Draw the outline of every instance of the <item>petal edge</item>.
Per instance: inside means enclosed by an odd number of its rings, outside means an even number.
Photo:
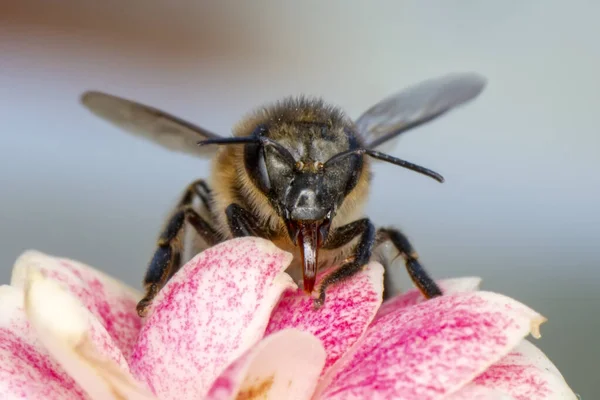
[[[211,383],[232,361],[240,356],[262,338],[272,311],[284,291],[296,286],[284,271],[291,261],[292,255],[278,248],[270,241],[252,237],[246,237],[227,241],[212,247],[199,254],[180,269],[159,292],[151,306],[130,361],[132,369],[138,378],[143,380],[161,400],[174,399],[178,400],[202,397],[210,387]]]
[[[38,339],[28,320],[23,306],[24,294],[21,289],[5,285],[1,285],[0,290],[0,361],[0,398],[5,399],[27,398],[33,400],[81,400],[85,399],[85,394],[77,384],[48,353]]]
[[[302,289],[286,292],[273,312],[266,331],[266,335],[285,329],[294,328],[311,333],[320,339],[327,352],[327,359],[323,374],[356,342],[360,339],[375,316],[382,302],[383,290],[383,266],[375,262],[370,262],[363,271],[337,285],[333,285],[328,288],[325,304],[318,310],[314,309],[313,298],[306,295]],[[331,271],[318,276],[318,285]]]
[[[120,365],[97,350],[89,337],[89,330],[88,319],[83,307],[76,298],[66,291],[57,283],[44,277],[38,270],[32,269],[29,273],[25,290],[25,311],[40,340],[51,355],[62,367],[85,391],[93,399],[120,399],[127,393],[127,398],[137,400],[153,400],[152,396],[142,389]]]
[[[576,400],[578,398],[568,385],[561,373],[542,351],[525,338],[512,352],[493,365],[483,373],[477,377],[467,387],[462,389],[451,398],[453,400],[464,399],[463,390],[492,390],[517,399],[539,400],[562,399]]]
[[[528,334],[545,320],[541,315],[520,303],[505,296],[489,292],[473,292],[441,296],[411,307],[398,309],[374,321],[364,338],[347,353],[335,368],[324,377],[317,390],[326,399],[339,399],[357,397],[375,391],[383,398],[418,398],[424,400],[436,399],[454,393],[507,354]]]
[[[265,398],[299,400],[310,399],[317,384],[319,375],[325,363],[326,353],[320,341],[311,334],[293,329],[286,329],[268,336],[229,366],[213,384],[205,400],[223,400],[243,398]]]
[[[136,303],[142,297],[139,292],[94,268],[73,260],[51,256],[34,250],[27,250],[19,256],[13,267],[11,279],[11,285],[16,287],[25,288],[28,274],[31,269],[40,270],[47,278],[59,283],[80,301],[99,321],[126,358],[128,357],[141,327],[141,321],[135,312]]]

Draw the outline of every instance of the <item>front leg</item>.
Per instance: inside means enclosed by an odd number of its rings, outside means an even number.
[[[389,240],[404,259],[407,271],[411,279],[415,285],[427,299],[442,295],[442,291],[420,263],[418,260],[418,256],[407,238],[403,233],[396,229],[390,228],[381,228],[378,232],[378,242],[382,243]]]
[[[233,203],[226,208],[226,214],[229,227],[232,234],[235,238],[250,236],[259,237],[268,239],[270,235],[267,229],[259,222],[255,216],[248,211],[237,204]]]
[[[364,266],[368,263],[371,256],[375,242],[376,234],[374,226],[370,220],[365,218],[345,225],[335,230],[327,240],[323,247],[327,249],[333,249],[338,248],[352,241],[356,236],[360,235],[360,239],[355,248],[354,255],[345,262],[337,269],[327,276],[323,281],[319,290],[319,296],[315,301],[315,306],[318,308],[324,304],[326,294],[325,292],[328,286],[338,283],[351,277],[362,270]]]
[[[144,279],[145,295],[138,303],[137,310],[139,316],[144,316],[149,306],[156,295],[165,284],[181,267],[181,258],[182,244],[181,235],[185,227],[186,222],[193,227],[196,231],[210,246],[222,241],[219,233],[212,227],[210,223],[197,213],[191,206],[195,195],[199,197],[205,208],[209,209],[210,203],[210,190],[203,180],[197,180],[188,186],[183,195],[176,210],[169,219],[157,242],[157,248],[153,257],[150,262]]]
[[[157,249],[150,263],[144,280],[144,284],[146,291],[144,298],[140,300],[137,306],[137,311],[140,316],[144,316],[148,307],[158,292],[167,281],[176,271],[179,267],[181,244],[179,237],[184,227],[186,221],[211,245],[218,243],[219,239],[218,233],[199,215],[190,206],[177,210],[169,220],[164,230],[158,240]]]

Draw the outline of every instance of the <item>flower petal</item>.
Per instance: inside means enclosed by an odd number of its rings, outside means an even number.
[[[308,333],[293,329],[286,329],[273,334],[265,338],[245,354],[230,365],[213,384],[206,400],[250,399],[259,398],[284,400],[289,399],[297,400],[310,399],[316,386],[320,374],[325,363],[326,353],[319,339]]]
[[[175,399],[202,398],[215,378],[233,361],[261,339],[272,311],[284,290],[296,287],[289,276],[283,272],[291,261],[292,255],[279,249],[271,242],[263,239],[248,237],[228,241],[208,249],[198,255],[179,270],[158,294],[151,307],[130,361],[132,370],[151,387],[157,396],[164,400]]]
[[[118,364],[98,351],[88,334],[90,328],[89,323],[88,312],[76,298],[62,288],[57,282],[45,278],[39,270],[32,269],[26,281],[25,294],[25,310],[31,324],[39,339],[51,355],[62,367],[85,391],[93,399],[153,399],[153,397],[140,387],[131,377],[127,371],[122,369]]]
[[[451,399],[455,400],[472,398],[464,393],[466,391],[484,388],[499,392],[518,400],[577,399],[577,397],[568,385],[559,371],[540,349],[527,340],[523,340],[513,351],[476,378],[472,383],[455,394]]]
[[[339,399],[362,398],[368,393],[377,393],[378,398],[401,398],[436,399],[455,392],[509,352],[529,333],[539,335],[538,327],[546,318],[514,300],[491,292],[476,292],[441,296],[411,307],[398,309],[375,320],[362,340],[349,351],[321,382],[318,389],[325,399]]]
[[[380,308],[377,314],[377,319],[396,309],[415,305],[421,303],[426,300],[419,290],[414,288],[401,294],[399,294],[385,301]],[[481,278],[477,277],[463,277],[437,281],[437,283],[444,294],[450,294],[478,291],[481,283]]]
[[[125,356],[128,357],[141,327],[141,321],[136,312],[136,303],[142,297],[140,293],[118,281],[86,265],[71,260],[49,256],[36,251],[27,251],[18,258],[13,269],[11,285],[23,288],[25,287],[25,279],[29,269],[35,268],[43,272],[45,276],[59,282],[81,301],[86,308],[100,321],[112,339]]]
[[[86,317],[89,328],[89,337],[95,347],[99,349],[103,354],[117,363],[124,369],[128,370],[129,368],[123,353],[109,334],[99,318],[90,311],[89,304],[90,299],[85,299],[86,289],[82,281],[72,275],[66,267],[61,267],[57,259],[35,252],[27,252],[18,259],[13,270],[13,280],[14,285],[25,289],[30,285],[29,279],[41,276],[56,283],[64,289],[75,295],[78,301],[77,304],[81,308],[80,313]],[[83,303],[82,299],[88,302],[88,307]]]
[[[362,336],[373,319],[382,301],[383,289],[383,268],[381,264],[372,261],[363,271],[338,285],[333,285],[328,288],[325,304],[318,310],[314,309],[313,298],[306,295],[302,289],[286,292],[272,315],[266,333],[269,334],[287,328],[296,328],[313,334],[321,340],[327,352],[327,359],[323,373],[330,367]],[[318,284],[329,273],[324,273],[318,279]]]
[[[459,392],[453,394],[448,397],[445,397],[444,400],[518,400],[511,396],[494,389],[482,386],[475,386],[477,385],[468,384],[468,385],[459,390]],[[529,400],[527,399],[521,399],[524,400]]]
[[[0,289],[0,357],[0,398],[5,399],[56,400],[72,400],[85,398],[84,392],[50,355],[37,338],[27,319],[23,306],[24,294],[22,290],[14,287],[3,285]]]

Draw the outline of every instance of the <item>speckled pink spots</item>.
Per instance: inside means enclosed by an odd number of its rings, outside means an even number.
[[[100,347],[90,339],[90,314],[80,301],[57,282],[47,278],[38,270],[33,269],[28,272],[23,299],[24,309],[28,320],[36,336],[51,356],[77,383],[91,399],[105,399],[156,400],[132,378],[127,369],[127,364],[119,365]],[[113,343],[106,333],[107,340]],[[100,326],[104,333],[104,328]]]
[[[317,380],[325,362],[325,351],[319,340],[312,335],[308,333],[293,329],[287,329],[277,332],[265,338],[245,354],[230,365],[214,382],[205,400],[226,400],[239,398],[246,399],[254,398],[277,399],[290,399],[299,400],[310,399],[316,386]]]
[[[5,399],[23,398],[33,400],[71,400],[84,399],[84,394],[74,381],[51,357],[36,337],[26,317],[23,307],[23,294],[21,290],[10,286],[0,286],[0,398]]]
[[[533,322],[542,318],[538,314],[509,298],[488,292],[477,292],[444,296],[407,308],[401,308],[387,314],[373,322],[362,341],[355,346],[325,377],[320,388],[322,399],[350,399],[361,398],[376,391],[379,398],[418,399],[423,400],[436,399],[456,391],[505,355],[529,333]]]
[[[325,303],[320,309],[315,310],[312,297],[306,295],[302,289],[286,292],[271,317],[269,325],[266,331],[268,335],[286,328],[296,328],[313,334],[322,341],[327,353],[327,357],[324,372],[336,362],[350,346],[354,344],[363,334],[373,319],[382,301],[383,289],[383,267],[377,263],[370,263],[365,270],[341,284],[329,286]],[[327,274],[321,274],[316,281],[318,285]]]
[[[183,267],[159,293],[154,302],[132,355],[130,362],[133,372],[151,387],[155,394],[163,400],[200,399],[208,390],[213,380],[235,359],[260,340],[268,323],[270,314],[284,291],[295,286],[288,275],[282,273],[291,261],[292,255],[282,251],[266,240],[254,238],[247,238],[229,241],[204,251]]]
[[[33,251],[28,251],[18,259],[13,270],[11,285],[22,288],[25,281],[25,275],[28,268],[35,268],[43,272],[45,276],[60,283],[82,302],[82,303],[98,320],[123,354],[128,357],[131,352],[141,326],[141,321],[135,311],[136,302],[142,297],[138,292],[90,267],[75,261],[52,257]]]
[[[13,271],[12,287],[0,287],[0,398],[59,399],[203,400],[265,398],[303,400],[341,399],[500,400],[577,399],[557,369],[538,349],[522,338],[530,332],[536,337],[543,317],[520,303],[500,295],[478,291],[479,278],[452,279],[439,282],[446,296],[427,301],[415,289],[382,304],[382,266],[374,262],[354,278],[329,288],[325,306],[315,311],[312,300],[295,286],[285,271],[292,257],[261,238],[244,238],[229,241],[203,252],[183,267],[157,295],[142,328],[134,309],[140,294],[83,264],[28,251],[17,262]],[[156,398],[143,387],[145,383],[156,394]],[[137,383],[129,371],[142,380]]]
[[[467,399],[465,392],[472,390],[492,390],[516,400],[521,400],[576,399],[576,397],[568,387],[561,374],[540,350],[527,340],[523,340],[513,351],[476,378],[472,383],[458,392],[452,400]]]
[[[409,307],[423,302],[426,300],[419,290],[413,288],[386,301],[382,304],[377,314],[377,318],[380,318],[390,312],[400,308]],[[477,277],[465,277],[463,278],[457,278],[438,281],[437,283],[440,287],[443,293],[447,295],[450,294],[470,292],[478,290],[481,282],[481,279]]]

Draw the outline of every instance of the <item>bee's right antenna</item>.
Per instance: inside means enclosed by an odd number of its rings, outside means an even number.
[[[290,152],[283,146],[279,143],[265,136],[247,136],[243,137],[212,138],[197,142],[197,144],[201,146],[214,144],[221,145],[244,144],[252,143],[256,144],[260,144],[274,148],[284,159],[289,165],[294,166],[296,161]]]
[[[217,138],[207,139],[196,143],[200,146],[215,144],[220,145],[235,144],[258,143],[260,138],[250,136],[248,137],[233,137]]]

